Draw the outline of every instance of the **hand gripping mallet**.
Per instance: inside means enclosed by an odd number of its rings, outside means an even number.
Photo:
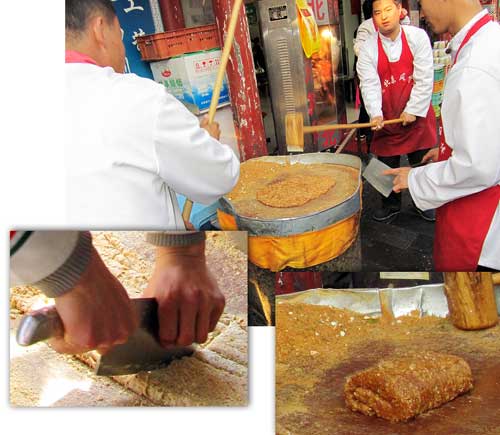
[[[220,93],[232,45],[234,39],[234,35],[240,9],[241,9],[243,0],[235,0],[231,14],[230,21],[225,39],[219,67],[213,90],[211,101],[208,114],[208,122],[209,124],[213,123],[220,95]],[[193,202],[187,198],[182,211],[182,216],[185,222],[189,221],[192,209]]]

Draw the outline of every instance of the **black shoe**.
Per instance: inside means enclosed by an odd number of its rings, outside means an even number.
[[[383,207],[377,210],[376,210],[372,216],[372,217],[375,221],[382,222],[389,222],[396,218],[395,217],[400,213],[400,208],[387,207]]]
[[[423,211],[420,209],[416,207],[415,208],[415,209],[418,215],[423,219],[429,222],[435,222],[436,220],[436,214],[434,209],[426,210],[428,211]]]

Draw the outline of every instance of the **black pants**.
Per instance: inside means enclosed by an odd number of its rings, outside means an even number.
[[[370,118],[366,110],[366,108],[360,91],[360,110],[358,120],[359,123],[368,123],[370,122]],[[367,153],[371,152],[370,151],[370,145],[373,135],[373,131],[369,127],[367,128],[363,128],[358,131],[359,136],[360,135],[364,135],[366,136],[367,146],[368,148]]]
[[[475,270],[478,272],[499,272],[498,270],[492,269],[484,266],[478,265],[477,269]]]
[[[359,117],[358,119],[359,123],[368,123],[370,122],[370,118],[366,110],[366,108],[363,100],[361,96],[360,97],[360,108]],[[373,132],[370,127],[360,129],[361,134],[370,135],[372,135]]]
[[[387,199],[381,194],[383,208],[401,209],[401,193],[392,192]],[[420,150],[407,154],[408,160],[411,166],[421,162],[423,157],[430,149],[423,149],[425,150]],[[378,156],[379,160],[387,165],[392,168],[399,168],[401,156],[394,156],[386,157]]]

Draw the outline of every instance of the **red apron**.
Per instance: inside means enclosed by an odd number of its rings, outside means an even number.
[[[436,212],[436,218],[434,248],[434,265],[436,271],[476,271],[483,245],[500,200],[500,186],[496,185],[477,193],[450,202],[438,208]],[[481,18],[469,31],[461,45],[455,58],[455,63],[462,48],[480,28],[487,24],[492,19],[488,14]],[[452,150],[446,143],[443,129],[441,124],[441,144],[439,150],[439,161],[445,161],[451,156]]]
[[[378,72],[382,88],[382,106],[383,116],[386,120],[399,118],[406,106],[414,86],[413,75],[414,68],[413,63],[414,59],[408,44],[404,30],[401,27],[402,47],[401,57],[398,62],[390,62],[383,48],[380,35],[378,37]],[[374,154],[384,157],[402,155],[423,149],[435,148],[437,138],[435,113],[430,103],[429,109],[425,118],[420,117],[413,123],[405,127],[400,124],[386,126],[382,130],[374,132],[371,149]]]

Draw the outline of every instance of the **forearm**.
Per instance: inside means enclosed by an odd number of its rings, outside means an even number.
[[[383,116],[382,107],[382,94],[380,81],[374,60],[370,56],[368,52],[368,47],[372,45],[370,41],[365,43],[364,49],[361,51],[357,66],[357,70],[360,81],[360,87],[367,112],[372,119],[378,116]]]
[[[432,95],[433,83],[427,79],[422,81],[423,80],[416,81],[404,110],[405,112],[418,117],[426,117],[430,107]]]
[[[178,102],[171,101],[167,99],[159,111],[158,120],[155,132],[155,158],[157,162],[159,176],[175,191],[203,204],[210,204],[233,189],[239,177],[239,160],[231,148],[221,143],[209,135],[206,130],[200,128],[198,119],[190,113]],[[171,113],[177,113],[174,118]]]
[[[450,83],[447,99],[443,105],[443,120],[445,136],[453,152],[448,160],[412,170],[409,179],[409,189],[417,205],[422,205],[424,209],[438,207],[446,203],[464,196],[471,195],[496,185],[500,184],[500,148],[497,141],[500,136],[500,123],[491,121],[500,119],[500,104],[493,98],[489,104],[489,117],[477,115],[484,112],[485,102],[485,94],[484,89],[491,89],[494,95],[495,89],[500,90],[497,80],[481,72],[473,71],[468,71],[467,75],[463,72],[461,80],[468,85],[464,86],[457,82]]]
[[[79,280],[87,267],[90,259],[92,246],[91,236],[89,232],[64,231],[36,231],[32,232],[19,232],[11,241],[10,287],[29,284],[37,287],[49,297],[59,297],[70,291]]]
[[[453,155],[446,161],[431,164],[424,167],[411,169],[409,176],[409,189],[413,199],[418,207],[423,210],[436,208],[454,200],[482,191],[499,183],[498,175],[494,174],[494,168],[487,168],[490,164],[482,165],[479,163],[475,166],[463,165],[461,161]],[[484,167],[484,171],[480,169]]]
[[[420,117],[426,117],[430,106],[432,96],[434,76],[432,50],[430,44],[425,37],[416,43],[414,58],[414,70],[413,75],[414,85],[404,111],[412,115]]]

